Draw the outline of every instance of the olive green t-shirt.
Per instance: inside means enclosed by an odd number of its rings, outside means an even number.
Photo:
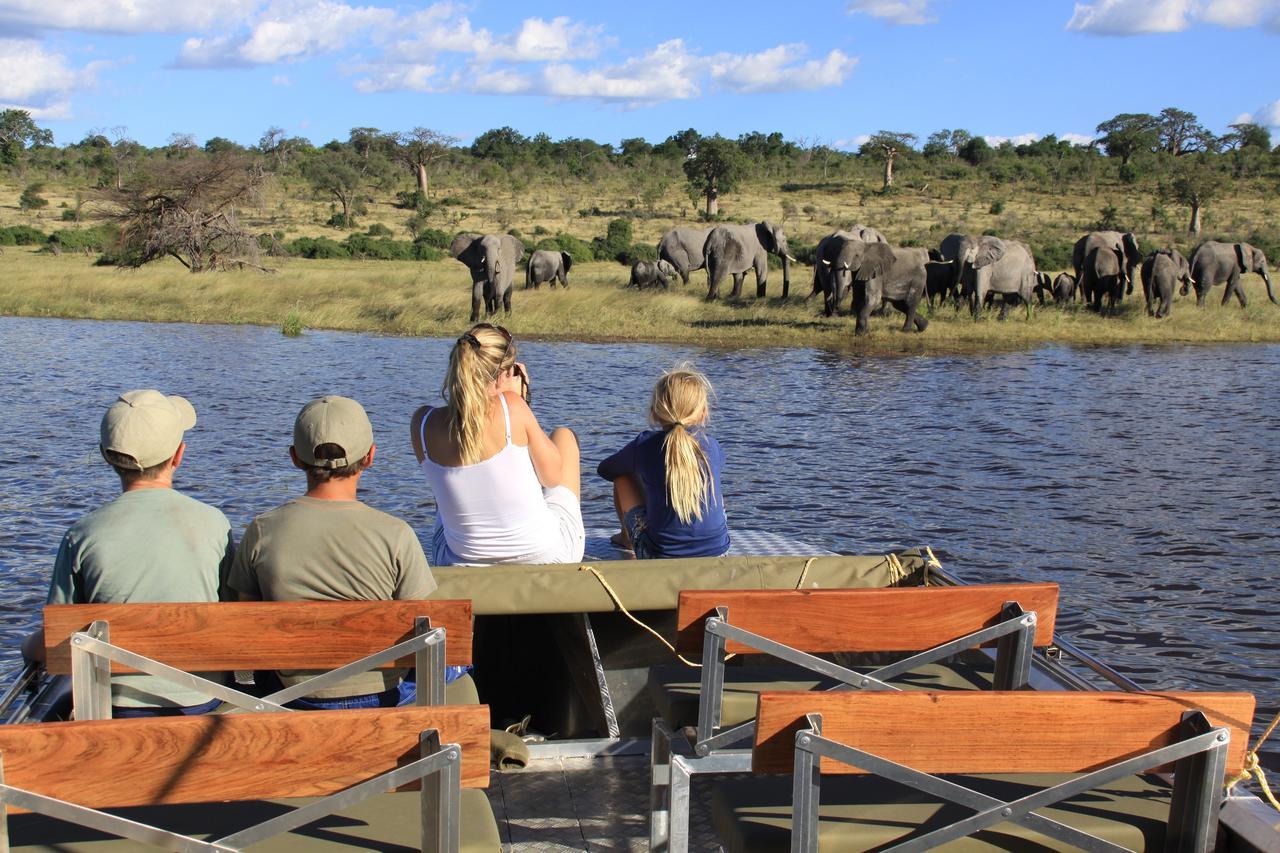
[[[233,542],[228,521],[221,511],[169,488],[146,488],[127,492],[80,519],[64,535],[55,562],[47,603],[55,604],[167,602],[216,602],[232,561]],[[112,678],[112,704],[123,707],[194,706],[211,701],[208,696],[150,675],[117,675]],[[219,674],[197,673],[215,679]]]
[[[425,598],[437,587],[416,534],[404,521],[359,502],[322,500],[303,496],[257,517],[246,529],[232,566],[228,586],[247,598],[274,601],[309,600],[409,600]],[[320,699],[369,694],[395,687],[402,673],[390,670],[366,672],[310,695]],[[298,683],[313,673],[280,672],[281,679],[287,686]]]

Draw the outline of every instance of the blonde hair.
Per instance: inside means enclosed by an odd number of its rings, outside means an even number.
[[[447,372],[441,392],[447,404],[449,436],[457,445],[461,463],[467,465],[480,461],[483,450],[484,434],[492,401],[488,393],[489,385],[516,362],[516,345],[507,332],[500,327],[483,323],[475,325],[456,341],[451,353]]]
[[[653,389],[650,408],[650,421],[667,431],[663,441],[667,501],[682,523],[702,519],[711,477],[709,464],[705,451],[688,429],[692,426],[705,423],[709,410],[709,397],[712,390],[709,380],[689,364],[681,364],[661,376]]]

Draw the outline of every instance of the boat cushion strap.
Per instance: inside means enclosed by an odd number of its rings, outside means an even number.
[[[824,850],[858,851],[885,848],[944,826],[973,813],[969,810],[877,776],[824,776],[819,804],[819,845]],[[1038,811],[1044,816],[1132,850],[1162,850],[1164,845],[1171,789],[1152,776],[1130,776]],[[790,776],[758,776],[717,783],[712,796],[712,818],[726,853],[764,853],[791,850],[792,781]],[[947,851],[1022,851],[1075,850],[1072,846],[1017,824],[1006,822],[948,844]],[[1069,779],[1063,775],[954,775],[950,780],[1008,802]]]

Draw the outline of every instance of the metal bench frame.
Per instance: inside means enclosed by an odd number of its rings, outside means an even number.
[[[288,711],[284,704],[379,666],[413,654],[417,673],[417,705],[442,705],[445,700],[445,628],[431,628],[430,617],[416,617],[412,638],[261,698],[170,666],[110,643],[108,621],[96,620],[84,630],[70,636],[73,709],[77,720],[102,720],[111,718],[110,669],[113,662],[190,689],[202,692],[246,712]]]
[[[1034,813],[1040,809],[1124,777],[1174,762],[1174,782],[1165,850],[1204,853],[1215,849],[1220,798],[1218,791],[1224,775],[1230,732],[1226,727],[1214,727],[1201,711],[1184,713],[1177,742],[1107,766],[1021,798],[1007,802],[822,736],[821,714],[806,714],[808,727],[796,733],[793,789],[792,853],[818,853],[818,840],[821,758],[829,758],[974,810],[973,815],[884,850],[910,853],[931,849],[1008,820],[1088,851],[1118,853],[1125,848]]]
[[[671,853],[687,853],[691,778],[694,774],[750,772],[752,750],[739,744],[755,735],[755,720],[722,730],[719,725],[723,698],[726,644],[731,640],[797,666],[841,682],[828,690],[899,691],[886,680],[993,640],[997,645],[993,690],[1016,690],[1025,688],[1029,680],[1037,622],[1035,611],[1024,611],[1017,602],[1006,602],[1000,611],[998,623],[912,655],[868,673],[858,672],[731,625],[727,607],[716,607],[716,614],[705,621],[697,729],[691,738],[686,730],[677,733],[660,717],[653,718],[650,757],[650,850]]]
[[[206,853],[236,851],[270,837],[298,828],[416,780],[421,780],[422,850],[434,853],[457,853],[460,847],[461,815],[461,746],[455,743],[441,744],[438,729],[428,729],[420,734],[419,758],[413,762],[234,833],[207,841],[34,792],[3,784],[3,759],[0,755],[0,851],[8,853],[7,806],[13,806],[138,842],[190,853]]]

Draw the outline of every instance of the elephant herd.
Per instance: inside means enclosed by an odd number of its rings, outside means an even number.
[[[1185,297],[1193,286],[1200,306],[1211,288],[1225,282],[1224,305],[1234,294],[1242,308],[1247,302],[1239,277],[1251,271],[1263,277],[1270,301],[1276,303],[1264,253],[1247,243],[1206,242],[1196,249],[1189,261],[1174,249],[1160,249],[1143,256],[1134,233],[1094,231],[1076,241],[1072,258],[1073,271],[1053,277],[1036,270],[1033,253],[1026,243],[985,235],[949,234],[936,249],[891,246],[882,233],[869,226],[857,225],[826,236],[817,244],[812,288],[807,299],[822,295],[826,316],[840,313],[845,296],[849,296],[857,336],[866,333],[871,314],[891,306],[904,315],[903,332],[924,332],[929,322],[919,312],[920,302],[951,299],[958,309],[963,300],[975,318],[1000,295],[1002,321],[1012,305],[1024,305],[1030,319],[1033,298],[1044,304],[1048,294],[1058,305],[1080,300],[1100,313],[1110,313],[1133,288],[1136,273],[1140,271],[1148,315],[1169,316],[1176,286]],[[766,297],[769,253],[782,259],[782,298],[789,297],[791,257],[785,233],[780,226],[764,221],[752,224],[726,224],[708,228],[676,227],[665,233],[657,245],[657,261],[637,261],[632,267],[628,287],[667,287],[677,276],[687,286],[691,271],[707,269],[709,301],[717,299],[725,277],[732,277],[731,298],[740,298],[745,274],[754,271],[757,299]],[[501,306],[510,313],[512,284],[525,248],[519,240],[507,234],[458,234],[449,253],[468,267],[472,277],[472,322],[478,320],[482,304],[490,315]],[[536,250],[526,267],[525,288],[538,287],[545,281],[565,287],[573,259],[567,252]]]

